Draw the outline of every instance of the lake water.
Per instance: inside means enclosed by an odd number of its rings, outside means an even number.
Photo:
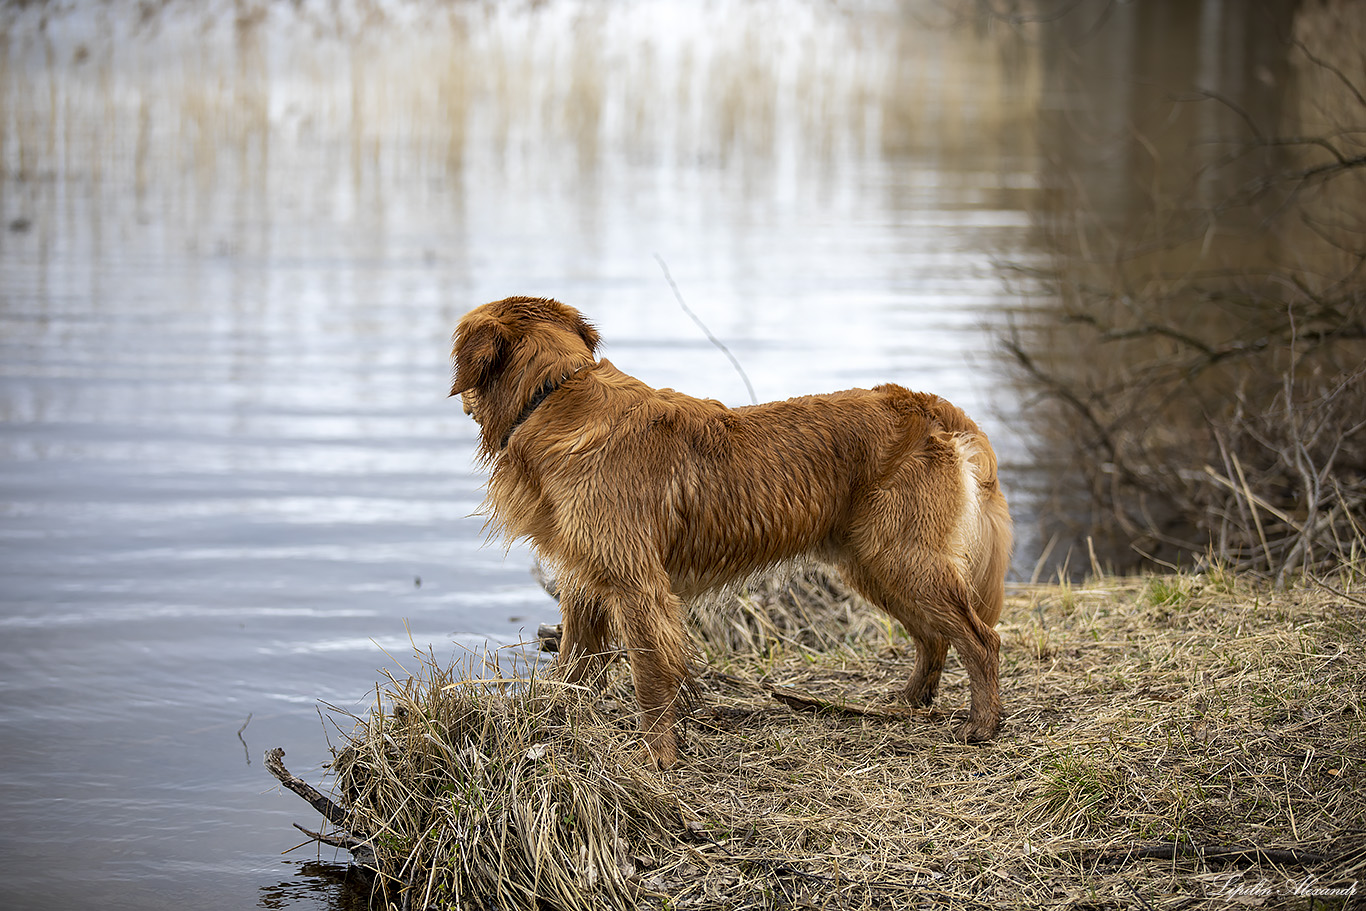
[[[292,771],[318,782],[327,753],[321,703],[364,712],[384,668],[400,669],[414,646],[447,657],[529,636],[557,610],[527,574],[528,552],[483,545],[474,426],[448,397],[450,331],[469,307],[510,294],[551,295],[581,308],[602,330],[605,357],[649,382],[741,405],[745,383],[677,304],[657,258],[664,260],[687,303],[743,365],[761,401],[890,381],[948,396],[975,416],[995,441],[1021,533],[1017,575],[1028,577],[1039,550],[1031,518],[1041,481],[997,341],[1033,302],[1001,277],[999,262],[1031,263],[1055,165],[1037,124],[1074,102],[1049,88],[1039,44],[1006,23],[962,19],[945,3],[361,3],[33,4],[0,12],[0,864],[6,908],[338,908],[349,899],[313,846],[282,855],[317,818],[261,768],[263,750],[283,745]]]

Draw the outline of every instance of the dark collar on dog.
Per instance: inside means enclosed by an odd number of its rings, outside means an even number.
[[[499,451],[505,449],[512,435],[530,416],[534,410],[565,383],[588,365],[584,365],[557,379],[548,379],[529,400],[512,424],[504,434],[499,445]]]

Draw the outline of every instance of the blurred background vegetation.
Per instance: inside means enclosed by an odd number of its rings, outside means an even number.
[[[1351,565],[1359,572],[1366,549],[1366,71],[1366,5],[1317,2],[1104,5],[1084,15],[1062,3],[1053,17],[1032,4],[994,14],[1037,36],[1045,63],[1042,123],[1052,195],[1036,221],[1046,261],[1016,270],[1021,291],[1044,295],[1045,302],[1018,319],[1006,344],[1032,397],[1022,414],[1039,428],[1039,458],[1059,465],[1055,478],[1084,477],[1083,488],[1059,484],[1044,517],[1049,533],[1064,541],[1083,540],[1123,568],[1151,561],[1197,567],[1211,561],[1278,577]],[[1117,106],[1113,96],[1088,91],[1088,80],[1106,68],[1121,68],[1132,93]],[[1104,27],[1107,15],[1133,17],[1127,28]]]

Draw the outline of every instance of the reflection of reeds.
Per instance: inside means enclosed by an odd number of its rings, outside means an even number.
[[[380,887],[401,907],[726,909],[784,907],[859,909],[937,906],[1019,909],[1057,906],[1070,896],[1109,906],[1175,907],[1208,898],[1212,880],[1247,875],[1286,891],[1307,876],[1338,887],[1366,876],[1366,846],[1356,823],[1365,812],[1366,628],[1361,610],[1320,589],[1279,592],[1222,574],[1033,588],[1009,598],[1001,627],[1006,728],[994,743],[970,747],[947,740],[948,718],[882,701],[904,678],[912,661],[906,646],[879,633],[845,640],[847,605],[817,589],[801,608],[807,621],[831,624],[833,652],[769,639],[763,651],[729,651],[725,672],[702,671],[680,769],[664,774],[645,772],[637,754],[630,687],[620,673],[605,695],[576,694],[542,680],[514,682],[494,671],[456,675],[424,656],[412,679],[393,680],[336,750],[332,773],[351,830],[376,850]],[[941,699],[949,712],[966,697],[961,672],[951,665]],[[717,625],[720,641],[701,630],[703,651],[722,653],[737,639]],[[773,629],[791,620],[791,606],[768,600],[775,610]]]
[[[827,163],[832,156],[980,145],[983,137],[1028,122],[1035,90],[1004,70],[1001,44],[909,13],[848,13],[820,3],[792,7],[734,3],[712,7],[554,4],[501,9],[433,2],[385,11],[365,3],[339,4],[332,19],[282,5],[234,15],[231,9],[148,8],[123,20],[116,8],[100,13],[101,30],[87,36],[81,11],[54,12],[42,31],[37,16],[18,16],[8,29],[0,64],[5,107],[3,151],[8,172],[31,177],[36,165],[107,169],[117,181],[127,175],[140,187],[169,185],[192,173],[200,194],[266,191],[269,171],[294,177],[328,165],[345,182],[386,169],[459,172],[477,143],[482,166],[507,164],[529,155],[553,163],[567,147],[580,170],[662,156],[689,163],[740,160],[763,172],[780,156]]]

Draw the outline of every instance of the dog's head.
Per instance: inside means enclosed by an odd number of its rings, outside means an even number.
[[[573,307],[545,298],[511,297],[472,309],[458,323],[452,351],[455,372],[450,395],[460,395],[466,413],[472,415],[481,428],[481,447],[486,456],[495,454],[525,408],[548,382],[559,381],[593,362],[600,335]]]

